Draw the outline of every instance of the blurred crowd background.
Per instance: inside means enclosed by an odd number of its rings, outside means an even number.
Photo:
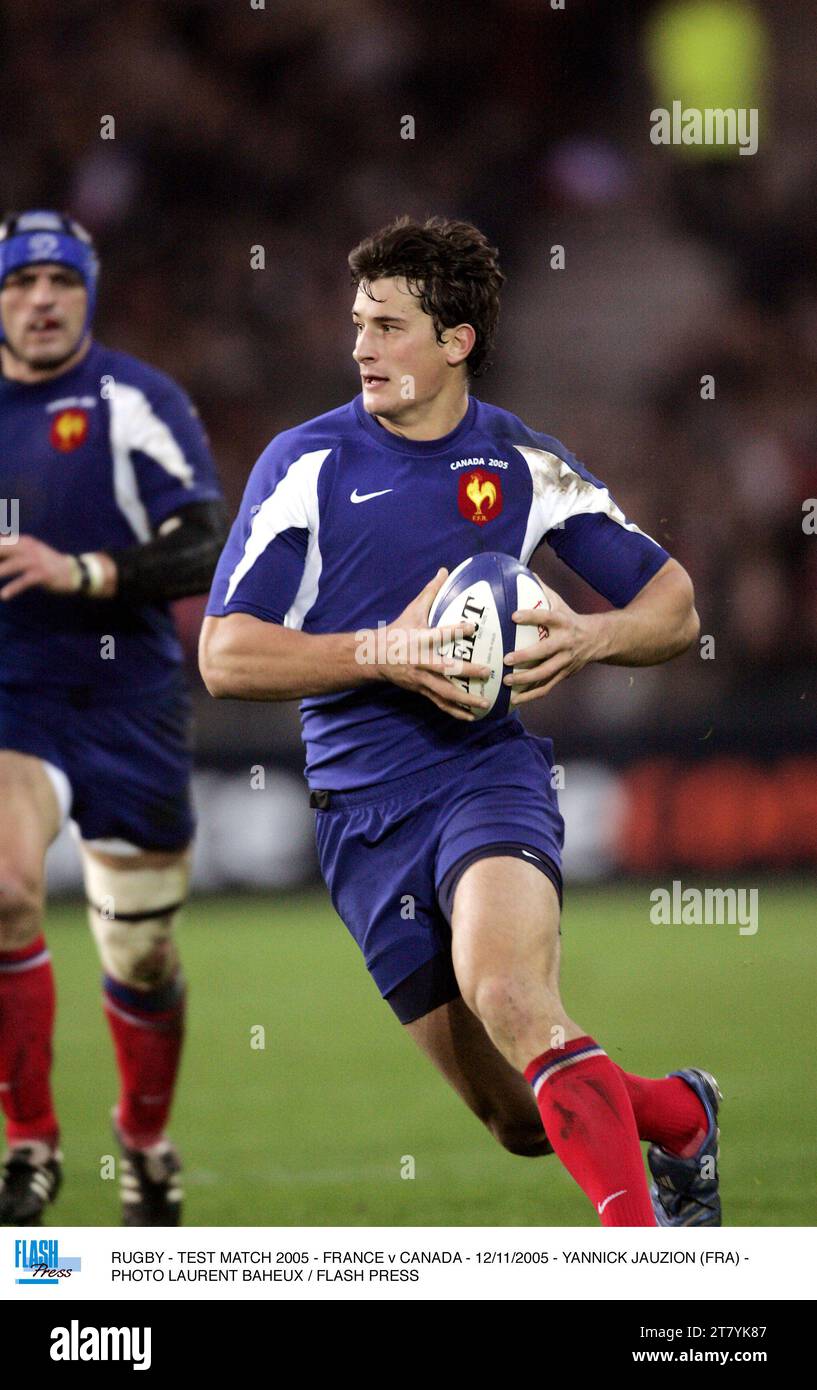
[[[626,763],[639,756],[764,759],[807,753],[814,743],[817,639],[817,537],[804,530],[803,503],[817,495],[817,17],[811,0],[567,0],[562,9],[545,0],[410,0],[254,0],[71,0],[6,0],[0,19],[3,202],[8,207],[62,205],[93,230],[104,258],[98,336],[167,370],[192,392],[206,423],[233,510],[253,461],[274,432],[342,403],[356,391],[346,254],[360,237],[401,213],[442,213],[474,219],[499,246],[508,279],[493,369],[474,389],[562,440],[607,484],[625,511],[691,570],[708,647],[654,671],[596,667],[530,708],[529,725],[557,737],[562,755]],[[202,763],[239,762],[260,747],[280,765],[301,766],[296,710],[214,704],[197,685],[198,739]],[[649,112],[673,103],[758,109],[759,151],[654,145]],[[542,573],[577,608],[599,601],[546,554]],[[180,604],[180,620],[192,661],[202,604]],[[115,139],[99,138],[104,116],[115,118]],[[552,247],[564,246],[564,269],[552,269]],[[252,247],[264,247],[264,269],[252,269]],[[414,120],[414,139],[401,139],[406,114]]]

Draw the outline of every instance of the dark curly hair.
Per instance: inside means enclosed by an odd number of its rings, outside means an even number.
[[[432,318],[437,340],[441,341],[445,329],[469,322],[476,331],[476,340],[467,360],[468,374],[477,378],[487,369],[499,313],[500,291],[505,279],[498,265],[498,252],[475,226],[463,221],[432,217],[421,224],[403,216],[362,241],[350,253],[348,258],[353,284],[369,294],[369,284],[380,278],[405,277],[409,291],[418,298],[423,310]]]

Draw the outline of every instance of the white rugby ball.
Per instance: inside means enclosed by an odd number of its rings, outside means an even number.
[[[433,603],[428,620],[429,627],[445,627],[470,623],[476,625],[473,636],[442,644],[441,652],[458,660],[491,667],[491,677],[483,683],[472,681],[466,676],[451,678],[454,685],[483,694],[490,701],[486,710],[472,709],[476,719],[499,719],[508,714],[511,690],[502,679],[512,669],[502,665],[505,653],[525,649],[547,635],[547,628],[513,624],[511,614],[520,609],[542,609],[544,615],[552,606],[548,592],[541,580],[517,559],[499,552],[486,552],[466,559],[451,573]]]

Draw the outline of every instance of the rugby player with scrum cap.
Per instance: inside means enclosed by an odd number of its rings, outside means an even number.
[[[103,999],[121,1082],[113,1119],[122,1152],[119,1172],[125,1225],[176,1225],[181,1211],[180,1161],[166,1130],[182,1044],[185,997],[173,930],[187,892],[192,833],[188,699],[180,671],[182,656],[168,601],[206,590],[226,532],[220,489],[201,422],[184,392],[164,374],[91,338],[99,262],[89,235],[74,220],[57,212],[37,210],[7,217],[0,227],[0,487],[4,523],[0,537],[0,1101],[5,1115],[8,1148],[0,1175],[0,1224],[35,1225],[62,1182],[60,1132],[50,1081],[56,993],[43,925],[45,851],[70,815],[81,854],[90,920],[103,968]]]

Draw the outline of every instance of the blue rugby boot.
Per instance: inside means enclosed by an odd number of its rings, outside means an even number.
[[[722,1222],[717,1162],[719,1133],[717,1118],[722,1095],[717,1083],[709,1073],[700,1069],[691,1068],[670,1074],[680,1078],[694,1091],[703,1105],[708,1122],[707,1132],[697,1152],[692,1156],[684,1158],[672,1154],[655,1143],[649,1147],[647,1157],[650,1170],[654,1179],[650,1194],[657,1224],[664,1227],[720,1226]]]

